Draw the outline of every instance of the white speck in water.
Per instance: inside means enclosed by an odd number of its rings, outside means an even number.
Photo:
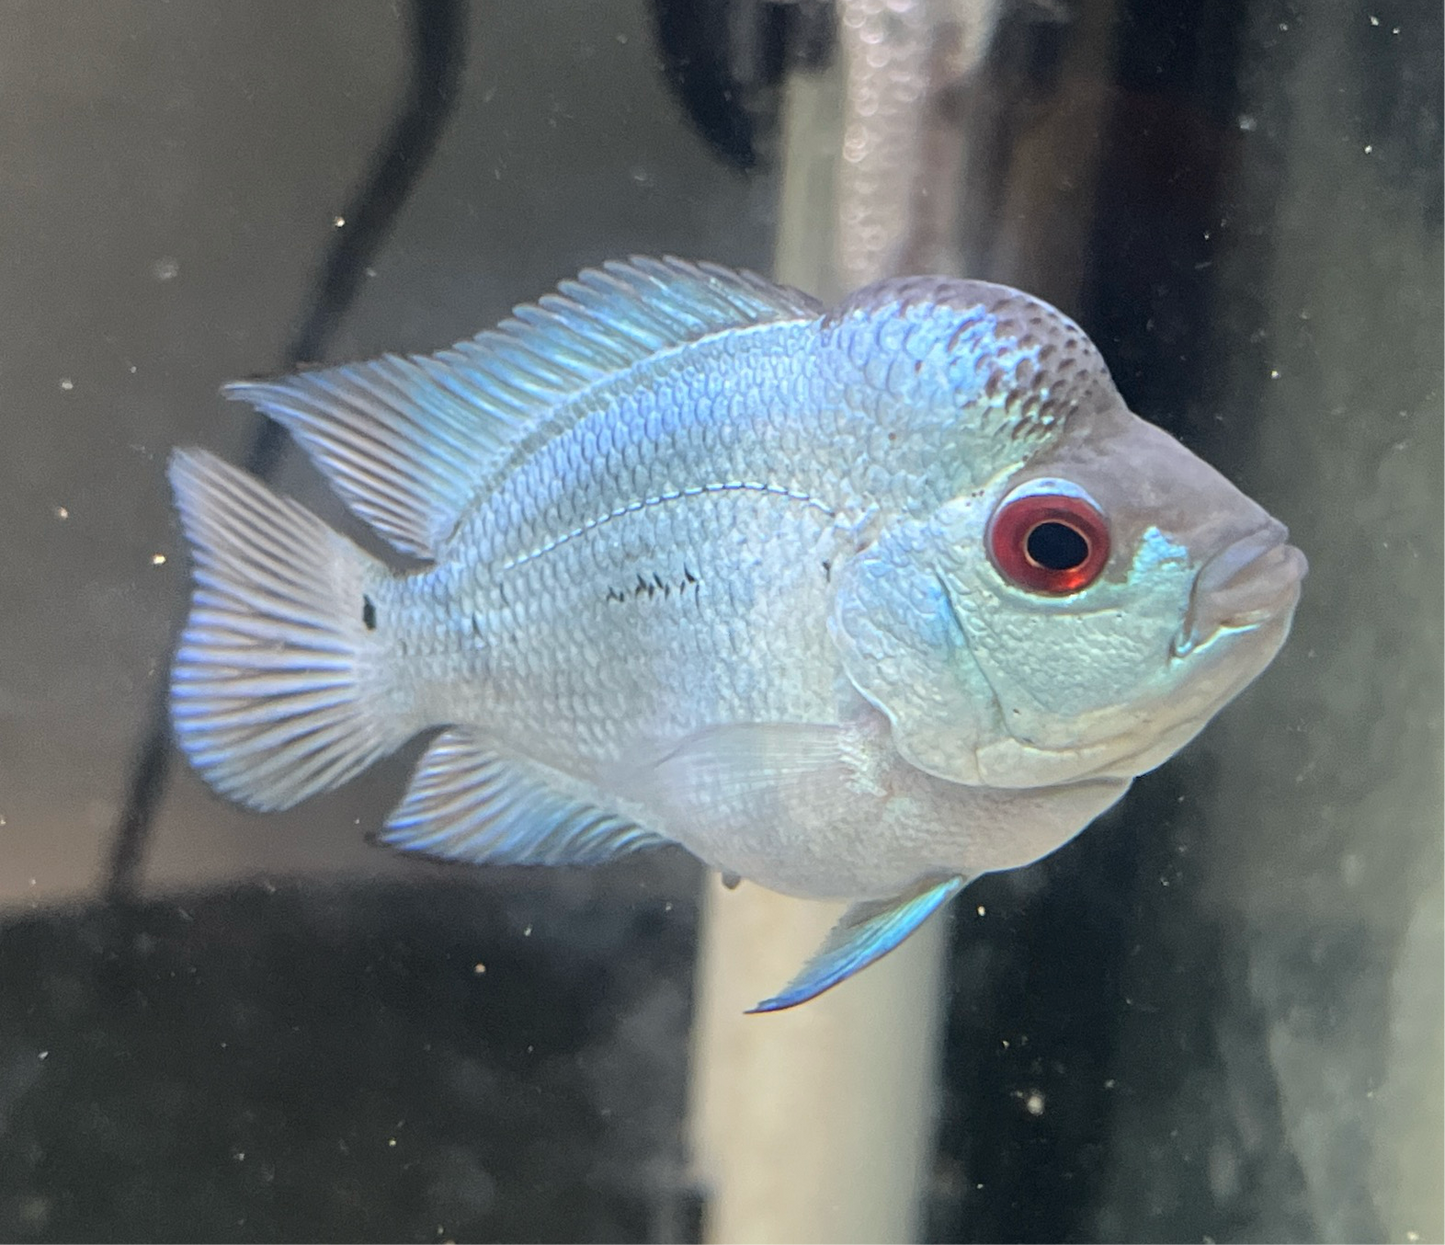
[[[49,1050],[41,1050],[38,1054],[38,1058],[43,1061],[47,1059],[49,1054]]]
[[[64,391],[72,391],[74,388],[74,382],[69,378],[61,378],[59,382],[60,389]]]
[[[617,43],[625,46],[628,42],[628,38],[626,34],[617,34],[616,39]]]
[[[1243,132],[1253,132],[1257,127],[1257,119],[1251,114],[1246,113],[1239,116],[1237,120],[1237,127]]]
[[[373,267],[366,267],[364,271],[366,278],[375,278],[377,274],[377,270]]]
[[[1367,154],[1371,154],[1373,150],[1373,144],[1366,144],[1364,147],[1364,152]]]
[[[1115,1079],[1110,1078],[1103,1081],[1103,1087],[1107,1090],[1111,1090],[1115,1087],[1116,1083]]]
[[[17,1221],[36,1228],[43,1227],[49,1223],[52,1211],[52,1203],[49,1198],[37,1195],[31,1195],[19,1200],[17,1204]]]
[[[475,975],[483,975],[486,971],[485,963],[477,962],[474,966],[473,971]]]
[[[1280,372],[1276,369],[1271,369],[1270,374],[1270,379],[1274,380],[1280,378]]]
[[[338,215],[333,219],[333,224],[337,229],[344,227],[346,223],[344,216]]]
[[[1045,1098],[1041,1092],[1034,1090],[1028,1096],[1025,1101],[1025,1107],[1029,1114],[1035,1117],[1043,1116],[1045,1108]]]
[[[978,905],[976,910],[978,917],[984,917],[986,914],[986,907],[983,905]]]
[[[173,280],[179,275],[180,269],[179,261],[175,257],[169,256],[163,256],[155,261],[152,266],[152,274],[155,280],[162,282]]]
[[[1370,15],[1368,19],[1372,27],[1377,27],[1381,24],[1378,16]]]
[[[151,560],[152,566],[161,566],[165,564],[167,560],[167,556],[161,553],[152,554]]]
[[[54,510],[55,515],[59,520],[63,521],[69,518],[69,512],[67,507],[63,506],[57,506]]]
[[[522,932],[524,937],[530,937],[533,931],[533,926],[529,924],[524,929]]]
[[[397,1141],[394,1137],[388,1139],[388,1147],[393,1148],[397,1146]]]

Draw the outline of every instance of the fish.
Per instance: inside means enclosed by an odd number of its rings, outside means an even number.
[[[866,286],[831,308],[750,272],[673,258],[635,257],[587,270],[485,332],[433,355],[396,355],[230,384],[222,391],[281,423],[352,511],[391,549],[388,562],[206,449],[177,448],[167,470],[192,561],[193,597],[171,669],[171,716],[180,749],[216,793],[257,811],[283,810],[338,786],[420,734],[435,732],[378,839],[400,850],[480,865],[589,865],[676,843],[729,880],[849,905],[812,959],[754,1011],[771,1012],[810,1000],[887,954],[980,874],[1022,866],[1060,847],[1180,748],[1267,666],[1286,639],[1308,564],[1282,524],[1174,438],[1129,411],[1091,339],[1058,309],[1009,286],[943,277],[895,277]]]

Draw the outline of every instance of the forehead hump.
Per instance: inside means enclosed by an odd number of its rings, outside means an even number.
[[[977,433],[988,437],[1015,462],[1028,457],[1094,410],[1122,408],[1121,400],[1097,348],[1077,324],[1048,303],[1013,288],[988,282],[938,277],[905,277],[885,280],[860,289],[827,314],[821,327],[839,333],[854,361],[898,391],[901,371],[912,370],[901,387],[920,391],[899,395],[938,402]],[[883,372],[884,359],[893,360],[890,372]]]

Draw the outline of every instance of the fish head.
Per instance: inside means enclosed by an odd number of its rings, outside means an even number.
[[[1081,400],[1030,446],[1028,454],[982,481],[971,479],[930,515],[899,524],[860,556],[840,583],[831,628],[853,686],[890,718],[895,745],[910,763],[947,780],[998,788],[1034,788],[1089,779],[1131,778],[1166,761],[1269,664],[1287,636],[1306,570],[1305,555],[1288,543],[1286,527],[1178,441],[1130,412],[1100,366]]]
[[[1073,426],[1054,446],[980,493],[953,500],[935,516],[937,571],[968,651],[994,701],[994,728],[974,748],[975,781],[994,787],[1033,787],[1088,778],[1130,777],[1162,764],[1268,665],[1288,635],[1307,561],[1289,542],[1286,528],[1175,439],[1128,412],[1121,403]]]

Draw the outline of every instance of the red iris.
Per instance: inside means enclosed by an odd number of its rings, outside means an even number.
[[[1103,514],[1090,502],[1072,494],[1028,494],[1006,503],[995,514],[989,528],[988,541],[994,563],[1003,575],[1023,588],[1036,592],[1059,595],[1076,592],[1090,585],[1102,571],[1109,555],[1109,531]]]

